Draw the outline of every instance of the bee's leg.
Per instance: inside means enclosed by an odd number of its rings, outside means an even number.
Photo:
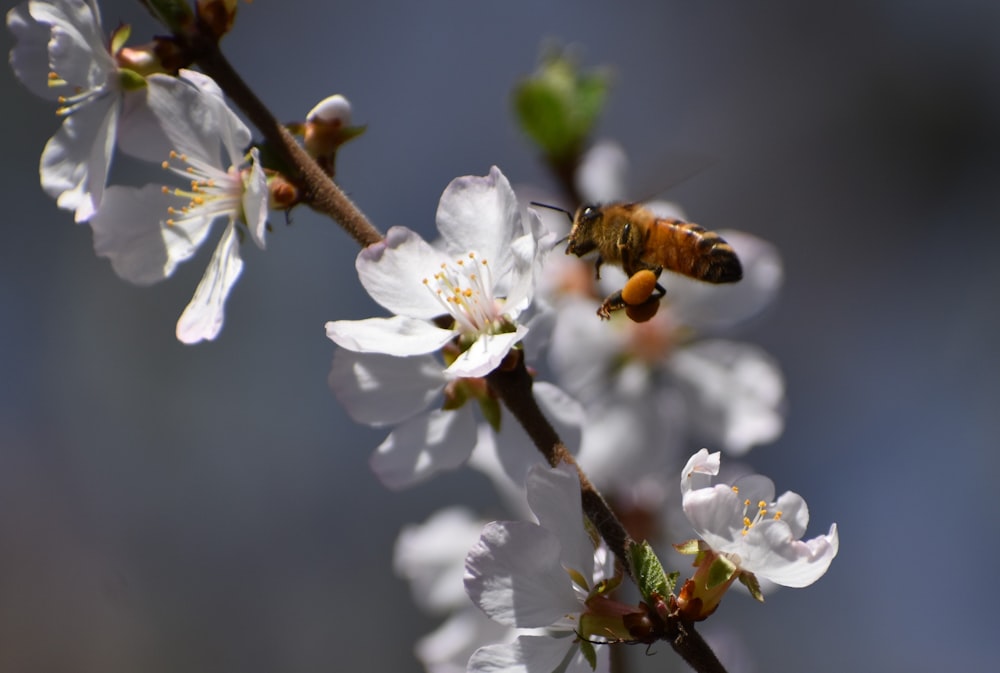
[[[626,308],[628,305],[622,297],[622,291],[618,291],[607,297],[598,309],[597,314],[601,319],[608,320],[612,312]]]
[[[666,290],[657,280],[663,269],[659,267],[655,269],[641,269],[630,276],[623,289],[607,297],[599,308],[597,314],[603,319],[609,319],[612,312],[626,308],[630,318],[637,322],[643,322],[651,318],[656,313],[660,299],[665,295]]]
[[[654,287],[653,295],[657,299],[661,298],[666,295],[666,290],[658,281]],[[658,279],[661,274],[663,267],[656,267],[653,271]]]
[[[601,276],[600,275],[600,269],[604,261],[602,256],[598,255],[595,262],[595,268],[596,280],[600,280]]]

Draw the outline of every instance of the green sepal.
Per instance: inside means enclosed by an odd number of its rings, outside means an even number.
[[[731,580],[738,571],[738,567],[734,563],[724,556],[720,555],[715,557],[711,564],[707,578],[706,585],[708,589],[712,589]]]
[[[124,91],[136,91],[141,90],[147,86],[146,79],[140,74],[130,69],[122,68],[118,70],[118,79]]]
[[[131,26],[128,24],[122,24],[114,30],[111,36],[109,49],[110,53],[115,55],[126,45],[131,33]]]
[[[560,51],[543,58],[538,71],[515,86],[513,96],[515,113],[520,126],[546,156],[559,160],[568,160],[580,154],[595,126],[606,99],[609,78],[606,72],[595,70],[582,74],[573,60]]]
[[[654,601],[654,594],[662,599],[670,595],[671,591],[663,567],[648,542],[644,541],[640,543],[633,542],[628,551],[629,559],[633,576],[636,580],[640,593],[645,601],[650,602]]]
[[[469,392],[466,386],[459,384],[448,388],[448,394],[445,395],[444,402],[442,406],[442,410],[456,410],[462,407],[469,399]]]
[[[677,552],[684,555],[696,555],[700,550],[700,541],[697,539],[692,539],[684,542],[672,545]]]
[[[498,400],[489,396],[479,397],[480,409],[485,419],[494,431],[499,433],[501,424],[501,406]]]
[[[764,599],[757,579],[754,574],[745,571],[740,573],[738,579],[748,590],[753,597],[758,601],[763,603]]]
[[[621,583],[623,578],[622,574],[619,572],[611,577],[600,581],[591,592],[590,596],[606,596],[612,593]]]
[[[578,640],[581,652],[591,668],[591,670],[596,670],[597,661],[595,649],[593,643],[581,637]]]
[[[367,130],[367,125],[361,125],[359,126],[351,126],[345,127],[340,130],[339,137],[340,137],[339,144],[343,144],[360,136]]]

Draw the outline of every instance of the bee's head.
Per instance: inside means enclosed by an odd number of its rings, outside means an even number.
[[[596,234],[603,218],[603,209],[597,204],[588,204],[580,207],[575,214],[566,252],[568,254],[575,254],[580,258],[596,248],[598,244]]]

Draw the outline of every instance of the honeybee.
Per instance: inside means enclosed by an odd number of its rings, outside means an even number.
[[[600,267],[605,263],[620,266],[632,280],[638,272],[651,271],[656,280],[651,288],[640,293],[641,304],[648,305],[659,300],[667,292],[657,281],[664,268],[699,280],[717,284],[737,282],[742,279],[742,266],[734,250],[722,237],[695,224],[672,218],[658,217],[649,209],[638,203],[618,203],[602,205],[593,204],[580,207],[573,216],[566,253],[582,257],[593,251],[598,252],[595,264],[596,279],[600,279]],[[602,319],[609,319],[611,312],[637,306],[634,298],[627,302],[620,290],[606,298],[597,312]],[[626,299],[630,296],[626,284]]]

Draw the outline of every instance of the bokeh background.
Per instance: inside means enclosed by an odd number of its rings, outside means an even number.
[[[780,591],[761,606],[740,595],[727,598],[711,624],[740,635],[746,659],[733,670],[788,671],[992,670],[997,664],[997,476],[1000,472],[1000,308],[1000,3],[985,1],[848,0],[841,2],[427,2],[349,0],[243,4],[226,52],[281,119],[295,120],[330,92],[346,93],[369,133],[340,152],[340,182],[381,229],[401,223],[430,235],[438,196],[450,179],[499,165],[514,183],[552,185],[511,118],[508,93],[517,79],[533,70],[544,38],[577,44],[584,64],[613,66],[616,80],[598,135],[619,140],[631,156],[639,189],[656,188],[694,162],[708,166],[667,193],[706,227],[744,229],[776,243],[785,259],[786,283],[777,306],[739,335],[764,346],[783,364],[790,399],[787,430],[779,441],[749,454],[751,465],[809,500],[813,534],[838,521],[842,548],[828,575],[806,591]],[[438,623],[415,610],[405,585],[391,575],[391,549],[398,528],[455,501],[487,506],[494,501],[484,479],[463,470],[404,493],[388,493],[371,474],[366,460],[385,432],[353,425],[328,392],[326,378],[333,349],[322,329],[327,319],[366,317],[375,311],[352,270],[356,245],[332,224],[301,210],[269,237],[266,254],[244,246],[247,264],[228,304],[226,326],[217,342],[186,348],[173,339],[175,321],[203,272],[208,248],[167,282],[145,289],[129,286],[93,255],[90,232],[56,209],[37,184],[38,153],[58,124],[51,110],[1,68],[4,200],[0,283],[0,671],[69,673],[369,670],[419,671],[412,643]],[[105,27],[128,21],[139,41],[155,30],[136,2],[102,2]],[[635,657],[643,671],[683,669],[665,645],[654,658]]]

